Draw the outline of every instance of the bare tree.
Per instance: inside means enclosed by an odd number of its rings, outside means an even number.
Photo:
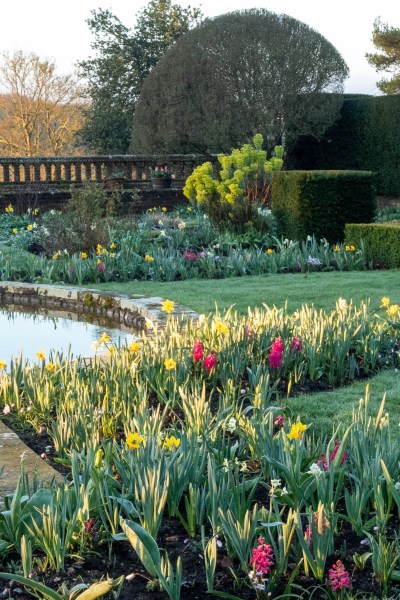
[[[75,133],[82,125],[82,103],[79,82],[74,75],[57,75],[55,61],[47,59],[41,60],[37,54],[18,51],[12,54],[3,53],[0,65],[0,82],[4,92],[0,97],[0,153],[15,156],[58,155],[72,150]]]

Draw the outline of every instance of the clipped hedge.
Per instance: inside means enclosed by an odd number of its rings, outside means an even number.
[[[332,243],[341,242],[344,237],[345,223],[364,223],[373,220],[376,205],[375,200],[376,194],[374,173],[365,171],[288,171],[271,173],[272,191],[271,209],[278,222],[278,234],[290,239],[303,240],[309,235],[315,235],[317,239],[325,238]]]
[[[368,262],[372,262],[374,267],[395,268],[400,268],[400,222],[394,223],[355,224],[353,223],[346,224],[345,231],[345,238],[347,243],[359,246],[362,239],[365,245],[365,254]]]
[[[386,196],[400,197],[400,138],[398,134],[400,127],[400,95],[384,96],[353,96],[349,95],[344,97],[340,117],[334,125],[327,130],[320,141],[305,135],[299,139],[286,160],[287,167],[295,169],[347,169],[377,171],[377,190],[379,194]]]

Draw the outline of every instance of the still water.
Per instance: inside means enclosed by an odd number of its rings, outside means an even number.
[[[0,360],[4,360],[8,366],[12,356],[16,357],[22,352],[24,359],[37,362],[36,353],[43,350],[47,358],[51,349],[66,354],[69,350],[74,357],[80,356],[85,357],[93,355],[95,351],[92,346],[105,332],[109,335],[112,343],[118,346],[131,342],[134,331],[119,324],[120,329],[115,328],[115,324],[110,321],[97,315],[77,314],[54,310],[44,309],[32,309],[11,305],[5,307],[0,305]]]

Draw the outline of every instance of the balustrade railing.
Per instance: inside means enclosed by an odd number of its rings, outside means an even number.
[[[125,179],[137,183],[148,181],[150,177],[150,170],[159,167],[167,168],[173,172],[176,187],[182,187],[184,182],[196,166],[208,160],[216,162],[216,156],[196,155],[126,155],[63,157],[0,157],[0,184],[22,184],[26,183],[46,185],[61,184],[79,184],[85,181],[102,182],[116,173],[123,173]]]

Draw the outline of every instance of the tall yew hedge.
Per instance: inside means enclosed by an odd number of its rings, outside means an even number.
[[[373,220],[376,204],[375,176],[372,172],[358,171],[288,171],[271,173],[272,192],[271,209],[277,219],[279,235],[292,239],[301,240],[312,234],[319,238],[325,238],[332,243],[344,240],[344,229],[346,223],[367,223]]]
[[[309,137],[303,137],[299,139],[289,158],[288,163],[289,168],[300,169],[352,169],[373,171],[377,172],[377,191],[380,195],[400,197],[400,94],[391,96],[346,96],[341,110],[341,116],[334,126],[327,130],[323,137],[319,142]]]

